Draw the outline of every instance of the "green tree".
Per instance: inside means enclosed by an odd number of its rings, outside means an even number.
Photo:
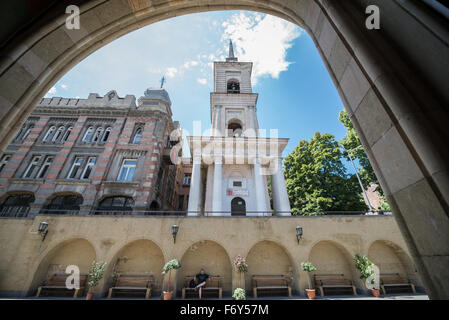
[[[326,211],[361,211],[366,210],[366,206],[363,200],[357,180],[355,176],[347,174],[346,169],[342,161],[343,155],[334,136],[326,133],[324,134],[317,132],[310,141],[304,140],[300,141],[298,145],[286,158],[284,162],[284,170],[287,188],[292,208],[293,214],[315,214]]]
[[[347,150],[351,150],[351,155],[354,160],[358,160],[358,162],[361,168],[359,172],[363,185],[367,187],[373,184],[377,184],[379,186],[376,191],[381,195],[383,195],[383,191],[381,190],[380,185],[372,167],[366,154],[364,150],[354,127],[347,112],[344,110],[340,112],[339,117],[340,122],[346,127],[347,131],[345,137],[339,142],[345,148],[344,155],[347,160],[350,161]]]

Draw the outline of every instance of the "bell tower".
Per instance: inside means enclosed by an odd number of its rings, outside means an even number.
[[[237,137],[247,134],[255,137],[258,127],[256,109],[258,94],[252,93],[251,75],[253,62],[239,62],[234,53],[232,41],[229,42],[229,54],[225,61],[220,61],[214,62],[214,91],[211,95],[211,115],[212,127],[215,136],[230,137],[230,136]]]
[[[188,215],[221,216],[253,216],[292,215],[283,175],[281,155],[289,140],[275,137],[266,138],[259,135],[259,126],[257,118],[257,108],[258,94],[252,92],[251,78],[253,62],[239,62],[235,56],[231,40],[229,46],[229,54],[225,61],[214,62],[214,90],[210,95],[210,105],[212,132],[211,137],[203,137],[197,136],[187,137],[193,161],[192,176],[188,209]],[[273,195],[273,211],[270,204],[267,179],[267,175],[271,175]]]

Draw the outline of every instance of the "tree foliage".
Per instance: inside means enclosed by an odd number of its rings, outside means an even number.
[[[345,137],[339,142],[346,149],[343,153],[346,159],[350,162],[350,159],[347,150],[351,150],[351,155],[354,160],[358,160],[358,162],[361,168],[359,172],[360,177],[364,186],[367,187],[373,184],[377,184],[379,187],[375,190],[381,195],[383,195],[383,191],[381,190],[380,185],[372,167],[366,154],[362,146],[358,136],[354,127],[347,112],[344,110],[340,112],[339,117],[340,122],[346,127],[347,131]]]
[[[315,214],[328,211],[362,211],[367,209],[363,199],[359,185],[355,176],[347,174],[346,169],[342,161],[343,155],[334,136],[326,133],[322,134],[317,132],[310,141],[304,140],[300,141],[297,147],[286,158],[284,162],[284,171],[286,179],[286,183],[293,213],[296,214]]]

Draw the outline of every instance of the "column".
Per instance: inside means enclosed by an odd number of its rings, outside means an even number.
[[[221,158],[215,158],[214,169],[213,192],[212,206],[213,216],[219,216],[223,215],[222,204],[222,160]]]
[[[249,106],[250,123],[251,127],[254,131],[256,137],[258,136],[257,131],[256,111],[256,107],[254,106]]]
[[[192,170],[191,183],[189,195],[188,212],[188,216],[199,216],[199,209],[201,194],[200,195],[201,189],[201,162],[195,158],[192,166]]]
[[[288,195],[286,187],[282,164],[282,159],[280,158],[276,161],[278,161],[276,171],[272,176],[272,184],[273,202],[274,210],[276,211],[276,215],[283,216],[291,216],[291,209]]]
[[[261,173],[261,166],[260,161],[257,157],[257,159],[254,159],[254,163],[253,168],[256,198],[256,211],[259,212],[255,215],[261,216],[264,215],[268,215],[267,203],[264,180]]]

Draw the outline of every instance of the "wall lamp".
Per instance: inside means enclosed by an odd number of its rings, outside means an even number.
[[[48,223],[44,221],[42,222],[41,222],[38,229],[38,233],[42,236],[42,241],[44,241],[48,232]]]
[[[176,236],[178,232],[179,228],[179,226],[177,225],[172,225],[171,230],[172,235],[174,240],[174,243],[176,243]]]
[[[302,238],[303,232],[303,228],[301,226],[297,226],[296,229],[296,235],[298,243],[299,245],[299,242]]]

